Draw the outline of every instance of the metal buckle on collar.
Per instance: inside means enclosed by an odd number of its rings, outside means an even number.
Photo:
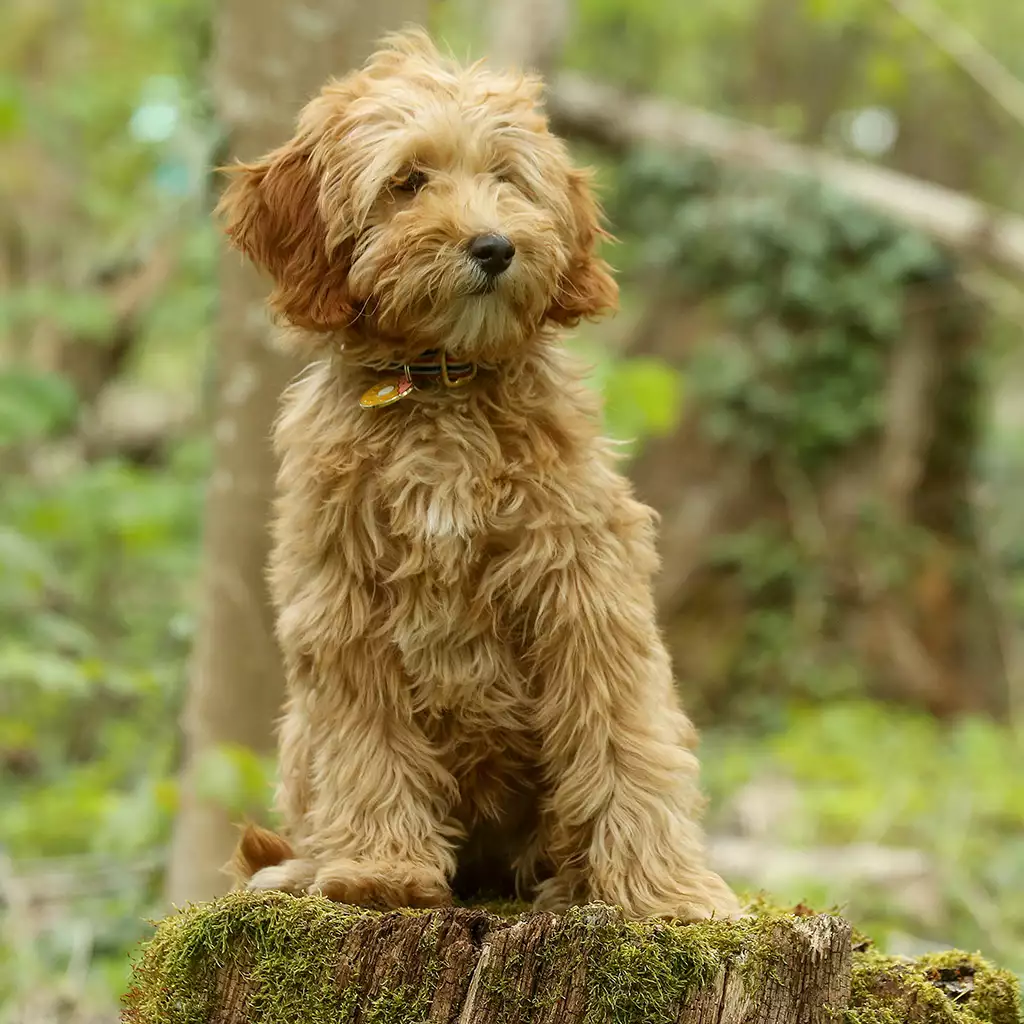
[[[477,377],[478,365],[474,362],[470,364],[471,368],[469,375],[452,379],[449,375],[446,354],[442,349],[441,356],[441,378],[445,386],[450,389],[455,389],[460,388],[468,384]]]
[[[369,388],[361,397],[359,403],[363,409],[378,408],[392,405],[407,397],[417,388],[414,377],[416,371],[406,362],[401,367],[401,373],[396,377],[386,378]],[[448,366],[446,353],[442,350],[440,354],[440,366],[432,366],[418,369],[423,372],[437,376],[446,388],[453,390],[464,387],[476,378],[479,367],[475,362],[468,364],[469,368],[465,375],[453,377]]]

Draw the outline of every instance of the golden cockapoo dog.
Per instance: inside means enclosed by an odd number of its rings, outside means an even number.
[[[545,909],[596,899],[621,905],[629,915],[694,919],[737,912],[735,896],[705,862],[694,729],[677,702],[669,660],[656,626],[650,581],[656,566],[652,512],[635,500],[599,430],[599,408],[556,340],[556,330],[614,307],[617,288],[595,248],[602,234],[586,174],[573,168],[539,109],[540,83],[522,75],[449,65],[420,31],[392,36],[359,72],[329,84],[302,112],[295,138],[262,160],[235,168],[220,206],[232,243],[274,278],[271,306],[290,327],[291,342],[314,361],[287,392],[275,435],[281,461],[271,582],[290,688],[280,732],[280,806],[288,840],[256,828],[246,831],[233,864],[250,888],[320,893],[344,902],[392,907],[445,904],[458,861],[488,833]]]

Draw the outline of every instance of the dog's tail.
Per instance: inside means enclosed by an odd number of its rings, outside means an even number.
[[[293,847],[285,838],[272,831],[251,823],[245,826],[232,857],[221,869],[235,880],[236,886],[241,887],[257,872],[263,868],[273,866],[294,857]]]

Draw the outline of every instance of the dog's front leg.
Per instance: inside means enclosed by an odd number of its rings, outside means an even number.
[[[321,671],[316,681],[297,684],[306,688],[302,701],[291,700],[291,707],[301,704],[310,734],[305,749],[309,773],[295,773],[292,783],[302,794],[282,793],[282,806],[296,815],[289,828],[295,839],[296,859],[269,870],[271,880],[293,868],[303,889],[342,902],[386,908],[441,905],[450,902],[449,882],[455,866],[452,829],[447,823],[457,795],[456,783],[413,718],[404,698],[408,691],[396,656],[388,651],[358,651],[338,656],[333,672]],[[258,874],[250,887],[263,888]]]
[[[699,818],[703,803],[698,785],[698,762],[691,748],[696,734],[676,698],[668,655],[657,629],[648,577],[641,568],[654,560],[642,540],[596,534],[571,540],[575,556],[547,573],[534,593],[531,661],[540,692],[536,713],[550,792],[543,810],[545,855],[556,873],[538,889],[538,904],[549,907],[595,899],[619,905],[632,917],[663,916],[693,919],[735,914],[739,906],[726,884],[707,865]]]

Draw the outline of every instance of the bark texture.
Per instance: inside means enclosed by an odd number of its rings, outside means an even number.
[[[167,886],[168,901],[177,904],[210,898],[227,890],[227,879],[219,872],[237,839],[229,811],[202,796],[201,777],[205,758],[222,745],[236,745],[267,754],[274,748],[273,726],[283,695],[283,683],[263,574],[268,551],[267,516],[276,471],[268,437],[281,389],[299,366],[274,348],[264,302],[268,283],[226,247],[222,255],[214,466],[207,499],[204,545],[203,609],[193,660],[184,725],[186,748],[179,815],[174,834]],[[330,75],[339,75],[362,61],[383,33],[427,18],[429,0],[380,0],[372,5],[315,0],[300,5],[263,0],[223,0],[218,6],[214,90],[220,119],[227,132],[229,156],[249,160],[283,142],[291,133],[298,111]]]
[[[1019,1024],[1020,1002],[1016,978],[973,955],[951,950],[913,960],[880,955],[841,918],[798,910],[798,915],[760,908],[743,920],[680,925],[661,922],[625,922],[616,909],[599,904],[576,908],[561,917],[545,914],[503,916],[479,907],[379,914],[334,904],[318,898],[236,893],[208,905],[193,907],[162,922],[134,965],[134,985],[125,998],[124,1024],[547,1024],[894,1024]]]
[[[845,921],[829,916],[760,915],[746,921],[683,925],[625,922],[616,909],[598,904],[574,909],[563,917],[541,913],[502,918],[479,908],[379,914],[340,907],[315,898],[234,895],[209,908],[196,908],[164,924],[136,968],[136,986],[128,996],[125,1021],[134,1024],[258,1024],[331,1020],[342,1022],[473,1024],[540,1022],[544,1024],[674,1022],[681,1024],[826,1024],[831,1008],[846,1008],[851,991],[851,929]]]

